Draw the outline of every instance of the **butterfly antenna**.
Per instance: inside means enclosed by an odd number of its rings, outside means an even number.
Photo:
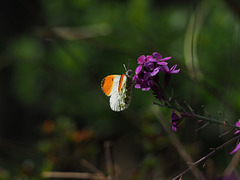
[[[125,70],[126,72],[127,70],[127,69],[124,63],[123,66]]]
[[[130,65],[130,60],[129,58],[128,65],[128,70]]]
[[[130,60],[129,58],[127,69],[125,64],[123,64],[124,69],[127,71],[129,70]]]

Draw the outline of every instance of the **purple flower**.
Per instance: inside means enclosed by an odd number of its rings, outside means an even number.
[[[136,75],[133,77],[133,81],[134,79],[136,83],[135,85],[135,88],[138,89],[142,88],[143,91],[149,91],[150,89],[154,84],[153,78],[151,78],[150,74],[148,77],[148,74],[140,73]]]
[[[166,73],[170,74],[174,74],[179,73],[180,69],[175,70],[177,66],[176,63],[172,68],[168,69],[170,68],[166,65],[161,66],[163,67],[161,70]]]
[[[180,117],[176,114],[174,109],[173,109],[170,121],[172,125],[172,130],[176,132],[179,127],[178,125],[183,119],[184,118]]]
[[[158,60],[154,59],[152,55],[148,55],[146,56],[142,55],[138,58],[137,62],[138,60],[138,64],[144,64],[145,62],[152,61],[156,61]]]
[[[155,66],[154,62],[150,61],[146,62],[144,65],[144,69],[145,67],[146,71],[150,72],[154,70]]]
[[[234,154],[236,152],[240,149],[240,143],[239,141],[235,148],[231,153],[230,151],[230,154]],[[238,120],[235,125],[236,127],[240,127],[240,120]],[[234,134],[235,134],[235,135],[240,133],[240,130],[238,129],[237,129]]]
[[[150,61],[149,61],[145,63],[144,66],[144,67],[146,71],[146,73],[148,73],[152,76],[156,76],[154,75],[158,74],[159,71],[161,67],[160,66],[156,66],[156,64],[154,62]]]
[[[156,52],[154,52],[153,55],[157,60],[158,61],[157,64],[160,65],[167,65],[167,63],[163,61],[166,61],[170,59],[172,58],[170,57],[168,57],[162,58],[162,55]]]
[[[145,63],[145,57],[146,56],[142,55],[138,58],[137,62],[138,60],[138,64],[142,64]]]
[[[240,143],[238,143],[235,148],[231,153],[230,151],[230,154],[234,154],[236,152],[240,149]]]
[[[159,73],[162,72],[166,74],[178,73],[179,71],[180,70],[175,70],[176,66],[177,65],[173,66],[169,71],[169,69],[167,65],[168,63],[164,61],[166,61],[172,58],[170,57],[163,58],[159,53],[155,52],[151,55],[146,55],[148,56],[142,55],[137,59],[139,66],[136,68],[134,77],[133,78],[133,79],[135,82],[136,83],[135,88],[142,88],[143,91],[147,91],[151,89],[154,85],[154,84],[158,84],[160,83],[156,81],[160,79],[158,78],[156,78]]]
[[[236,127],[240,127],[240,120],[238,120],[235,125]],[[236,130],[234,134],[236,134],[240,133],[240,130],[238,130],[240,129]]]
[[[134,81],[135,79],[135,88],[138,89],[142,88],[143,91],[149,91],[150,89],[154,84],[153,78],[152,78],[150,74],[146,73],[145,72],[144,76],[142,72],[141,74],[137,75],[136,74],[133,78]]]

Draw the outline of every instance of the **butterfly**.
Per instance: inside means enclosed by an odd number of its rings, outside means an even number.
[[[131,98],[132,88],[133,83],[132,78],[132,70],[129,69],[127,70],[124,64],[124,68],[126,69],[126,73],[121,75],[109,75],[104,78],[101,82],[101,87],[103,91],[106,95],[110,97],[110,108],[114,111],[121,111],[125,110],[129,106]]]

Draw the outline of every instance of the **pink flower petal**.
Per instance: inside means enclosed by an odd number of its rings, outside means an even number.
[[[179,73],[180,69],[176,70],[175,70],[170,73],[174,74]]]
[[[136,89],[140,89],[141,88],[140,84],[136,84],[135,87]]]
[[[166,61],[172,58],[170,57],[166,57],[160,60],[162,61]]]
[[[166,62],[159,61],[161,62],[159,62],[158,60],[157,64],[160,65],[167,65],[169,63]]]
[[[138,60],[138,64],[143,64],[145,61],[145,57],[146,56],[142,55],[138,58],[137,62]]]
[[[238,120],[235,125],[238,127],[240,127],[240,120]]]
[[[240,147],[240,143],[238,143],[234,150],[231,152],[229,153],[232,154],[233,154],[238,151]]]
[[[154,52],[153,55],[156,59],[161,60],[162,59],[162,55],[156,52]]]
[[[176,69],[177,65],[176,63],[173,67],[172,65],[172,69],[171,67],[170,72],[174,71]]]
[[[178,129],[174,126],[172,126],[172,131],[176,132],[177,130]]]
[[[140,73],[142,69],[142,65],[140,65],[136,68],[135,73],[135,74],[139,74]]]
[[[233,134],[236,134],[240,133],[240,130],[238,130]]]
[[[142,91],[149,91],[150,89],[150,87],[146,87],[148,88],[142,88]]]
[[[167,72],[169,72],[169,69],[167,65],[163,65],[164,70]]]

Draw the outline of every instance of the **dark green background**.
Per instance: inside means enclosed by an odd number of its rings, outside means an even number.
[[[127,65],[130,59],[129,67],[134,70],[137,66],[137,58],[141,55],[151,54],[156,51],[165,56],[172,56],[169,65],[177,64],[181,70],[179,74],[173,76],[168,91],[169,96],[173,91],[175,97],[181,102],[186,101],[198,114],[204,114],[201,104],[214,117],[221,119],[218,115],[218,110],[231,123],[235,124],[240,115],[240,80],[239,76],[240,58],[240,42],[239,31],[240,5],[238,1],[223,1],[219,0],[207,1],[180,1],[128,0],[117,1],[103,0],[40,0],[36,1],[26,0],[13,0],[0,3],[0,38],[0,179],[41,179],[41,171],[58,171],[89,172],[80,163],[80,159],[86,159],[107,175],[104,142],[110,140],[113,144],[112,148],[119,179],[171,179],[185,169],[187,165],[181,157],[158,120],[152,109],[158,107],[152,104],[155,99],[151,92],[143,92],[138,89],[133,89],[131,106],[125,111],[118,113],[111,111],[108,103],[109,99],[101,92],[100,82],[106,75],[124,73],[123,63]],[[196,119],[183,122],[179,131],[175,133],[193,159],[197,160],[209,152],[209,148],[218,146],[233,136],[233,131],[222,138],[218,136],[228,130],[224,126],[210,125],[196,133],[198,126]],[[232,158],[229,153],[234,147],[234,143],[205,161],[205,168],[200,164],[199,169],[208,177],[221,177]],[[159,108],[166,121],[170,121],[171,109]],[[47,132],[42,130],[44,124],[51,129]],[[77,132],[79,140],[73,140],[73,134]],[[184,177],[193,178],[191,172]]]

